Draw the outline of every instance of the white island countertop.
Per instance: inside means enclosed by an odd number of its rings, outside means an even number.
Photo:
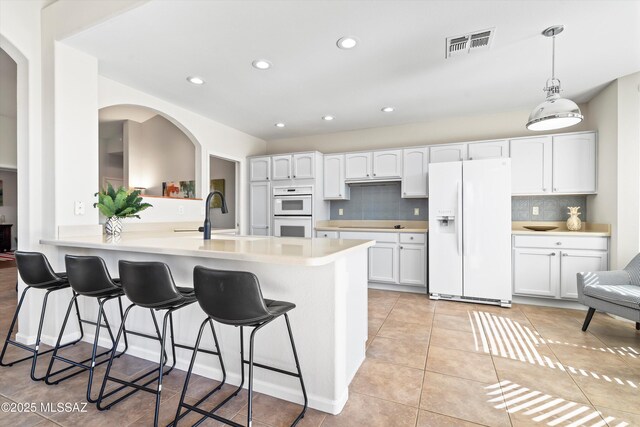
[[[41,239],[40,243],[54,246],[163,254],[245,261],[313,266],[327,264],[334,261],[345,253],[350,251],[373,246],[376,241],[356,240],[249,236],[213,235],[211,240],[205,241],[202,237],[202,233],[154,231],[126,232],[116,238],[100,235],[74,236]]]

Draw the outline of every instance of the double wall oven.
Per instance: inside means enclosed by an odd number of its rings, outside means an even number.
[[[295,187],[277,187],[273,188],[273,208],[274,236],[279,237],[312,237],[313,190],[313,186],[297,186]]]

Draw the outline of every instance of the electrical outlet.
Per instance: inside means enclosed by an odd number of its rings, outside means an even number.
[[[538,206],[534,206],[532,209],[532,214],[536,216],[539,215],[539,208]]]
[[[339,216],[342,216],[344,214],[344,210],[341,208],[339,208],[338,213]]]
[[[77,216],[83,215],[85,214],[85,210],[84,203],[83,201],[75,201],[74,204],[74,214]]]
[[[179,207],[178,205],[178,215],[184,215],[184,206],[180,205]]]
[[[418,208],[414,208],[414,216],[419,216],[420,214],[420,209]]]

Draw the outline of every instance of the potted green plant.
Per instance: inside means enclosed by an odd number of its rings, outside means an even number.
[[[122,225],[121,218],[133,217],[140,218],[138,213],[152,206],[150,203],[142,203],[143,199],[140,195],[141,190],[134,190],[130,192],[123,187],[115,190],[111,184],[107,184],[107,188],[95,194],[98,198],[98,202],[93,205],[96,208],[107,218],[105,225],[105,233],[108,235],[119,235],[122,230]]]

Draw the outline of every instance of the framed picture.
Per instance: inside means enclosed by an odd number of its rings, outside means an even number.
[[[220,191],[225,196],[225,179],[212,179],[210,182],[210,191]],[[220,197],[213,197],[210,208],[221,208],[222,204]]]
[[[164,182],[162,183],[163,195],[164,197],[179,198],[195,198],[195,179],[190,181]]]

